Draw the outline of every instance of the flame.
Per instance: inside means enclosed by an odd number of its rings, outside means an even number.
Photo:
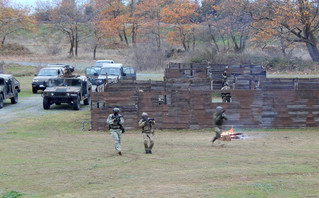
[[[222,132],[221,134],[222,138],[223,136],[235,134],[234,131],[233,125],[232,128],[230,130]]]

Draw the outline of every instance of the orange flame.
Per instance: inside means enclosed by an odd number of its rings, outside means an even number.
[[[234,129],[232,125],[232,128],[230,130],[222,132],[221,135],[222,136],[230,135],[234,134]]]

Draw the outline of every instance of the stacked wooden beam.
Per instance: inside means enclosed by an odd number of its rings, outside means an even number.
[[[264,66],[256,65],[231,65],[226,68],[227,77],[227,81],[228,83],[232,89],[259,89],[260,87],[260,81],[262,81],[267,78],[266,77],[266,70],[262,67]]]
[[[113,108],[116,107],[120,108],[120,113],[124,116],[125,120],[124,126],[129,129],[137,127],[137,118],[138,110],[137,106],[138,100],[137,91],[126,91],[124,92],[116,91],[114,92],[96,92],[91,94],[91,109],[92,129],[97,130],[108,130],[108,126],[107,126],[106,122],[108,115],[112,113]]]

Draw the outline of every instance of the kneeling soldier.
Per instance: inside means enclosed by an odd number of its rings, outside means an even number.
[[[139,127],[143,128],[142,129],[142,131],[143,137],[145,150],[146,154],[152,154],[152,150],[154,143],[154,132],[153,125],[155,124],[155,120],[153,119],[148,118],[148,114],[144,112],[142,114],[142,118],[139,122]],[[148,142],[149,140],[149,144],[148,146]]]
[[[114,108],[113,110],[113,114],[110,114],[107,119],[107,123],[109,126],[112,137],[114,141],[116,151],[117,151],[119,155],[122,155],[121,150],[121,139],[123,128],[124,119],[122,115],[119,114],[119,108]]]

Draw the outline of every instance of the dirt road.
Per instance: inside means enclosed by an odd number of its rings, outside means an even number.
[[[64,111],[73,111],[71,106],[70,108],[70,106],[66,104],[56,105],[52,105],[50,109],[51,110],[44,110],[42,105],[43,99],[40,93],[36,94],[31,97],[20,97],[18,103],[16,104],[11,104],[10,100],[6,100],[5,99],[4,106],[0,111],[0,132],[1,130],[1,124],[12,121],[17,121],[22,118],[43,115],[53,113],[60,113]],[[81,104],[81,108],[80,110],[88,109],[89,105],[85,105]]]

